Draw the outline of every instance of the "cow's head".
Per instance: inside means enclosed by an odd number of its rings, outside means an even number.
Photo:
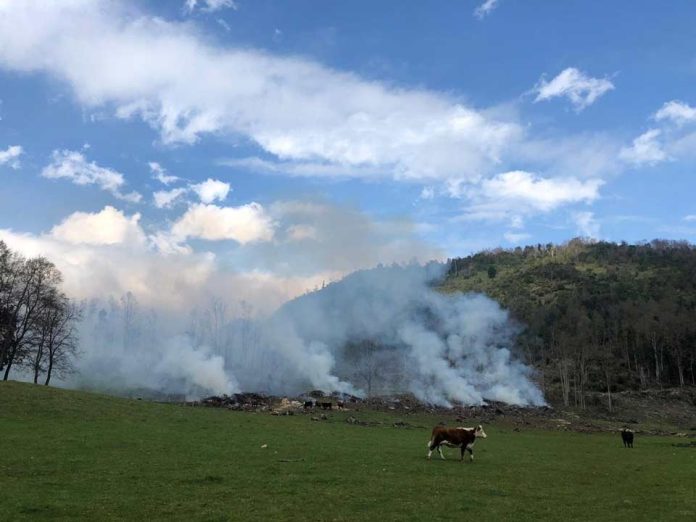
[[[480,438],[487,438],[487,436],[483,429],[482,425],[478,425],[475,429],[474,433],[475,437]]]

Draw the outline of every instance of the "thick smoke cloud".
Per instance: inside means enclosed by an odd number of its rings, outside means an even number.
[[[274,381],[282,391],[298,391],[307,386],[364,394],[371,388],[370,392],[410,392],[428,403],[449,405],[454,401],[469,404],[480,404],[487,399],[525,405],[539,405],[544,403],[542,394],[532,381],[529,368],[514,358],[510,350],[518,330],[497,303],[482,295],[442,294],[433,289],[431,283],[441,275],[442,266],[433,264],[424,268],[416,266],[383,268],[355,273],[319,292],[313,293],[288,303],[275,314],[264,328],[263,350],[272,350],[282,362],[283,372]],[[246,382],[240,378],[242,385],[255,386],[254,379]]]
[[[297,395],[312,389],[367,395],[409,392],[425,402],[447,406],[453,403],[480,404],[489,399],[524,405],[543,405],[543,396],[532,380],[530,369],[514,358],[510,350],[518,329],[496,302],[482,295],[440,294],[430,284],[441,275],[442,265],[431,264],[425,268],[418,266],[380,268],[357,272],[325,288],[293,300],[267,318],[254,318],[248,305],[236,311],[220,300],[212,300],[206,309],[193,312],[184,322],[181,318],[161,318],[140,308],[130,294],[119,302],[91,303],[83,325],[84,334],[98,349],[91,348],[80,361],[80,376],[91,384],[116,390],[148,389],[194,397],[212,393],[229,393],[242,390]]]
[[[119,301],[111,300],[104,302],[93,300],[83,306],[83,319],[80,325],[81,353],[76,361],[77,373],[72,378],[70,384],[95,388],[117,393],[160,396],[165,393],[192,398],[211,393],[231,393],[240,391],[233,376],[225,370],[224,359],[220,354],[213,353],[211,347],[201,343],[195,343],[186,324],[181,329],[166,323],[153,311],[142,308],[132,294],[128,293]]]

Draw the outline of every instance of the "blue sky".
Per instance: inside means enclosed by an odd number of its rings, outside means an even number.
[[[464,255],[480,249],[564,241],[579,235],[630,242],[656,238],[696,240],[696,97],[692,91],[696,74],[696,6],[693,2],[492,0],[423,2],[219,0],[145,2],[0,0],[0,238],[29,255],[46,254],[60,264],[71,292],[82,297],[139,289],[145,300],[168,299],[172,291],[199,293],[219,288],[245,296],[271,293],[273,303],[351,271],[374,264]]]

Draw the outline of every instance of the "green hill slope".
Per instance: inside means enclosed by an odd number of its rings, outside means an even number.
[[[592,390],[612,391],[660,386],[696,385],[696,248],[688,243],[660,241],[639,245],[574,240],[562,246],[549,245],[485,252],[464,258],[450,260],[448,276],[442,284],[442,291],[484,292],[500,302],[527,328],[519,338],[519,350],[540,370],[540,379],[547,395],[584,407],[586,392]]]

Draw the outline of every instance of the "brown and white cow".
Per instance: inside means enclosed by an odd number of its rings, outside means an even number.
[[[469,428],[461,427],[449,428],[442,426],[436,426],[432,432],[431,438],[427,445],[429,451],[427,457],[430,460],[433,450],[437,449],[442,459],[445,459],[441,449],[442,445],[461,448],[461,460],[463,460],[465,452],[469,450],[471,462],[474,458],[473,453],[473,448],[476,438],[486,438],[487,436],[481,425],[474,428]]]

